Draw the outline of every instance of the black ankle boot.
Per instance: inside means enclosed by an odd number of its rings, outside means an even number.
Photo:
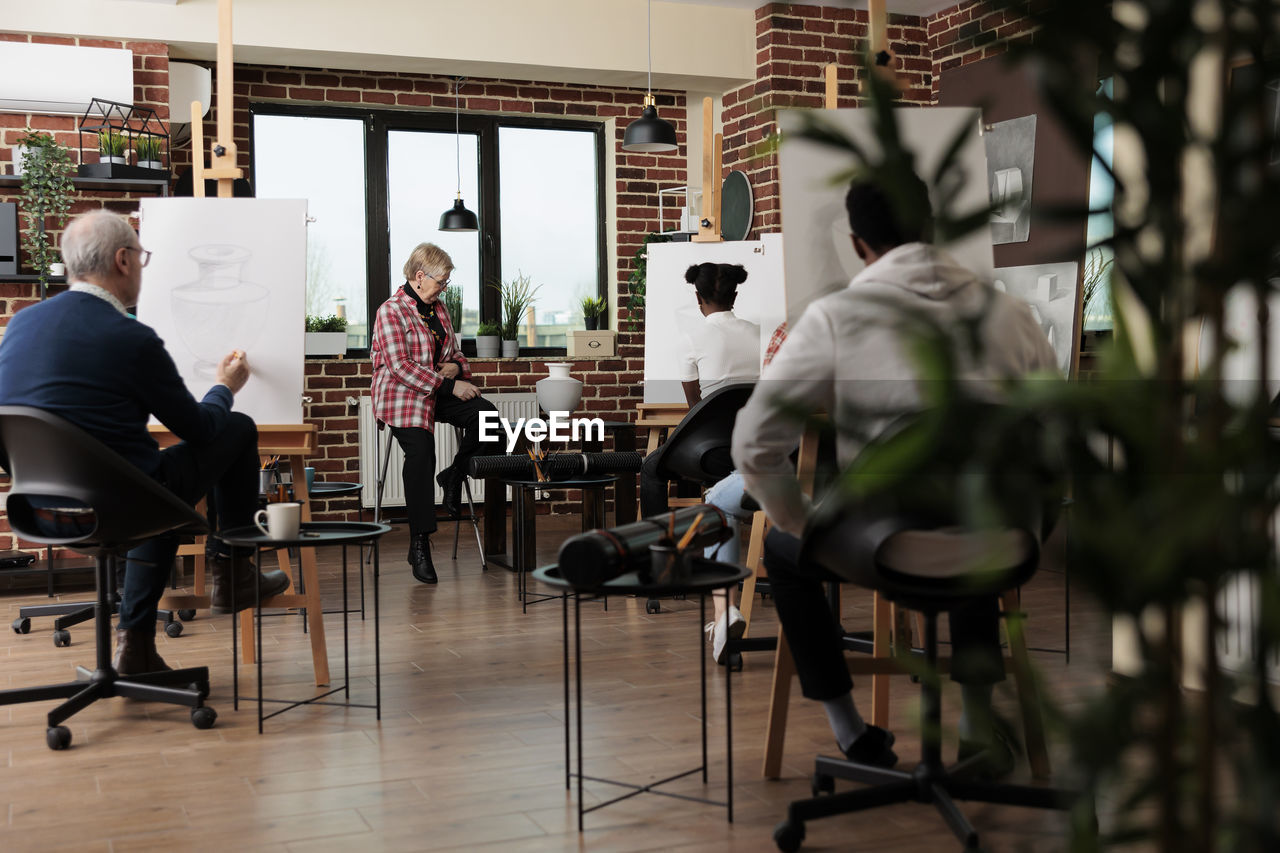
[[[430,539],[428,534],[412,535],[408,558],[414,577],[419,581],[426,584],[436,584],[438,579],[431,556]]]
[[[441,505],[450,516],[456,518],[461,515],[461,499],[463,475],[451,466],[440,472],[437,476],[437,481],[443,491],[443,495]]]

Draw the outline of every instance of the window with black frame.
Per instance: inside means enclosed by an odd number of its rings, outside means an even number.
[[[259,197],[307,198],[314,221],[309,232],[308,313],[346,312],[350,349],[366,349],[368,323],[377,307],[403,282],[402,264],[418,242],[433,242],[448,251],[455,264],[451,285],[463,296],[461,335],[473,336],[481,322],[502,323],[500,287],[522,276],[536,289],[534,305],[518,321],[521,352],[538,355],[564,350],[568,331],[584,328],[582,301],[606,296],[603,199],[603,127],[597,123],[463,115],[455,138],[453,114],[376,113],[338,108],[253,105],[251,123],[254,181]],[[439,216],[452,205],[458,189],[480,220],[480,232],[438,231]]]

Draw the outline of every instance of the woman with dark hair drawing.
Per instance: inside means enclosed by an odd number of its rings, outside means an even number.
[[[757,381],[760,373],[760,327],[737,316],[733,311],[738,286],[747,279],[747,271],[740,265],[704,263],[690,266],[686,272],[686,281],[694,286],[703,321],[681,337],[679,360],[679,377],[690,408],[718,388],[736,383]],[[739,521],[750,520],[751,513],[742,509],[743,486],[741,477],[735,472],[709,489],[704,500],[721,509],[729,519],[732,536],[726,543],[706,548],[705,557],[737,564],[740,560]],[[742,637],[746,624],[736,605],[737,591],[713,593],[714,618],[705,628],[717,663],[724,663],[727,639]]]

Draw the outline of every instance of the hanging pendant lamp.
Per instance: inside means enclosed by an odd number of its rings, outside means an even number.
[[[457,186],[457,196],[453,206],[441,215],[439,223],[439,230],[451,232],[473,232],[478,231],[478,220],[476,214],[465,207],[460,188],[460,144],[459,89],[462,78],[456,76],[454,80],[455,96],[455,143]]]
[[[677,147],[677,138],[675,128],[668,122],[659,118],[656,109],[655,99],[652,93],[652,44],[651,21],[651,0],[647,4],[648,13],[648,84],[642,116],[627,127],[621,149],[628,152],[647,153],[674,151]]]

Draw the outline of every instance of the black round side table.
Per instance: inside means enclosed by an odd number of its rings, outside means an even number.
[[[260,589],[256,588],[254,597],[257,689],[256,701],[258,712],[258,732],[262,733],[265,720],[302,705],[332,705],[375,709],[377,719],[381,719],[379,573],[379,539],[391,530],[390,525],[361,522],[305,522],[300,525],[299,536],[291,539],[273,539],[255,526],[234,528],[219,534],[219,538],[235,549],[254,549],[255,588],[260,580],[262,553],[280,548],[341,546],[342,550],[342,597],[344,672],[343,683],[317,696],[301,700],[284,700],[265,698],[263,692],[262,601]],[[348,602],[348,566],[347,547],[353,545],[361,547],[369,546],[371,552],[375,666],[374,678],[375,704],[350,703],[349,607]],[[233,708],[238,711],[238,660],[236,614],[232,614]],[[283,704],[282,708],[264,716],[263,703]],[[344,702],[327,702],[321,700],[340,692],[348,699]],[[235,600],[234,586],[230,597]],[[363,569],[363,559],[358,564]]]
[[[706,597],[708,593],[734,586],[751,575],[750,570],[738,565],[716,562],[697,557],[691,561],[691,572],[688,578],[673,584],[649,583],[635,572],[628,573],[596,587],[574,587],[564,578],[558,565],[542,567],[533,574],[536,580],[560,591],[563,607],[565,733],[565,788],[570,790],[572,778],[577,778],[578,830],[582,833],[585,814],[642,793],[671,797],[725,807],[729,823],[733,820],[732,698],[730,677],[725,677],[726,749],[726,798],[725,802],[656,790],[659,786],[701,772],[703,783],[707,783],[707,668],[702,627],[706,620]],[[630,595],[646,597],[675,595],[697,595],[700,603],[700,617],[697,627],[696,649],[700,662],[702,762],[700,766],[644,785],[583,775],[583,722],[580,602],[583,596]],[[578,712],[576,719],[576,773],[571,769],[570,724],[572,705],[570,701],[569,624],[569,598],[573,599],[573,681]],[[583,779],[630,789],[627,793],[584,809]]]
[[[617,476],[600,474],[582,476],[569,479],[539,481],[525,478],[502,478],[501,482],[512,488],[512,570],[516,572],[518,599],[522,605],[522,612],[527,612],[527,605],[559,597],[545,596],[529,601],[528,576],[536,567],[536,510],[537,492],[571,489],[581,489],[581,528],[584,532],[605,526],[605,488],[616,482]]]

